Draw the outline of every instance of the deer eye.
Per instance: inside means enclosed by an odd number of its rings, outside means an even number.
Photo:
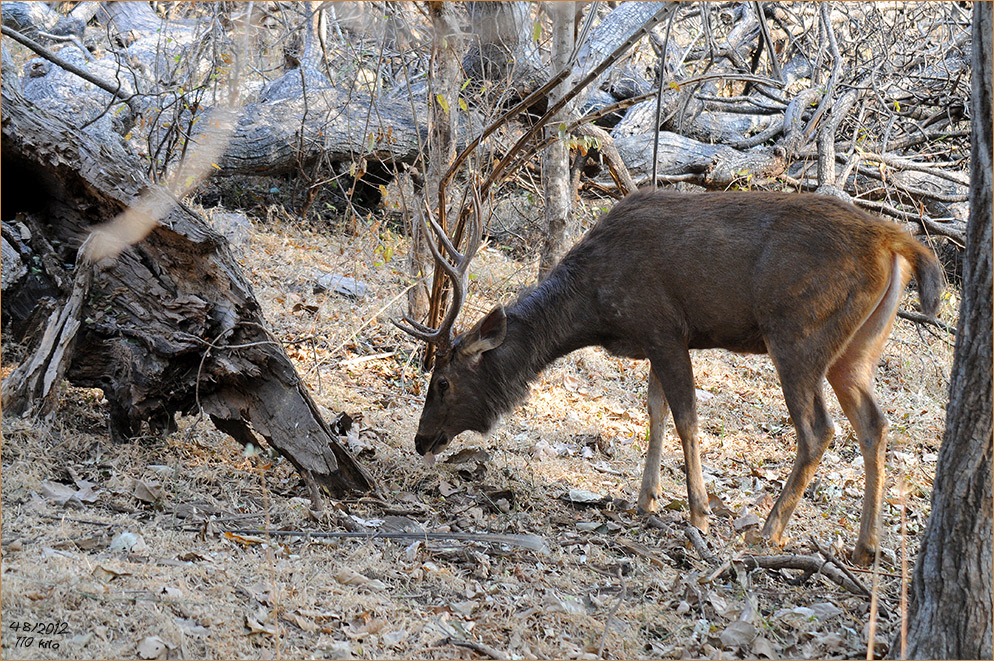
[[[436,385],[438,389],[440,395],[445,393],[449,388],[449,383],[446,379],[442,378],[438,380]]]

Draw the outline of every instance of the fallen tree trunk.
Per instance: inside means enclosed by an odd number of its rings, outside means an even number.
[[[249,102],[239,109],[239,120],[223,156],[214,165],[215,175],[277,175],[295,171],[316,160],[352,163],[366,158],[392,165],[417,161],[427,134],[427,93],[424,89],[373,96],[350,85],[335,86],[310,58],[304,60],[256,93],[244,96]],[[80,52],[62,48],[57,55],[113,84],[121,85],[124,95],[137,94],[149,99],[170,98],[178,94],[148,73],[166,68],[160,79],[184,79],[186,62],[204,57],[198,50],[201,42],[209,39],[194,22],[161,20],[146,3],[105,3],[97,17],[121,43],[116,50],[88,63]],[[125,133],[130,127],[120,127],[116,109],[106,110],[120,101],[107,91],[87,84],[72,72],[39,61],[30,77],[24,79],[24,96],[52,112],[83,119],[80,124],[95,123],[107,132]],[[184,103],[170,104],[167,110],[147,106],[140,133],[145,132],[149,157],[164,152],[178,129],[188,130],[194,140],[212,128],[206,120],[215,104],[209,96],[201,98],[189,93]]]
[[[319,487],[336,496],[375,488],[371,476],[350,456],[323,419],[280,344],[269,334],[258,302],[224,240],[187,207],[141,176],[142,166],[118,141],[99,142],[21,97],[18,80],[5,57],[2,82],[2,162],[10,178],[4,185],[3,220],[5,241],[9,234],[23,261],[40,267],[21,279],[33,297],[43,293],[52,298],[51,315],[20,327],[29,336],[40,337],[36,352],[2,383],[3,413],[52,413],[62,374],[77,386],[101,388],[110,404],[109,427],[113,438],[124,441],[145,431],[160,433],[175,429],[175,414],[203,412],[239,442],[258,442],[257,434],[291,461],[310,486],[315,505],[320,509]],[[76,258],[92,227],[151,200],[170,210],[146,238],[114,258],[91,264]],[[28,308],[20,282],[4,283],[4,317]]]
[[[658,170],[661,180],[686,181],[713,189],[722,189],[743,181],[750,177],[772,178],[783,172],[786,166],[782,159],[777,156],[761,152],[743,152],[724,145],[705,144],[677,134],[664,131],[659,133]],[[654,135],[647,133],[615,138],[615,146],[637,182],[641,184],[651,178]]]

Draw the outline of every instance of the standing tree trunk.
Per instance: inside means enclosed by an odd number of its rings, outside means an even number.
[[[992,567],[992,517],[992,452],[994,445],[992,430],[992,297],[992,115],[992,4],[975,2],[973,23],[972,144],[971,206],[964,271],[961,309],[950,389],[945,436],[938,461],[929,522],[914,571],[909,614],[908,658],[990,659],[994,653],[992,634],[994,571]]]
[[[481,0],[467,3],[470,36],[463,67],[468,77],[473,78],[490,90],[488,98],[497,99],[508,90],[513,100],[522,99],[539,86],[548,78],[548,70],[543,63],[533,36],[531,10],[531,3],[518,0],[510,1]]]
[[[544,279],[565,251],[567,243],[567,231],[572,219],[572,197],[570,189],[569,162],[569,150],[560,128],[570,115],[571,104],[567,104],[550,122],[545,129],[547,135],[561,134],[546,148],[543,160],[543,181],[546,225],[540,254],[539,279]],[[547,5],[553,24],[551,63],[550,71],[556,72],[565,67],[573,47],[573,31],[574,1],[551,3]],[[568,77],[550,93],[550,104],[555,104],[572,86],[572,78]]]

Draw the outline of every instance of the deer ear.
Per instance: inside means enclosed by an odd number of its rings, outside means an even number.
[[[507,325],[505,310],[502,306],[498,306],[476,324],[471,330],[466,333],[461,352],[475,362],[484,352],[489,351],[501,345],[506,335]]]

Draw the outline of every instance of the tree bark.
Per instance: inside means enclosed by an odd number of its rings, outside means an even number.
[[[512,102],[523,98],[540,86],[548,78],[548,70],[544,67],[533,37],[531,9],[531,3],[517,0],[511,1],[498,1],[483,0],[467,3],[470,40],[468,51],[463,63],[466,74],[488,88],[487,97],[501,103],[500,94],[510,90]]]
[[[992,32],[994,28],[991,3],[974,3],[973,42],[971,205],[959,325],[955,350],[945,435],[936,471],[930,519],[919,552],[912,583],[908,632],[907,658],[990,659],[994,653],[992,638],[994,563],[992,456],[994,451],[992,367],[992,298],[992,189],[994,185],[992,174]]]
[[[204,412],[223,430],[242,442],[258,442],[256,434],[289,459],[309,484],[316,508],[321,506],[318,486],[335,495],[375,488],[372,478],[355,462],[328,427],[282,348],[269,334],[258,302],[223,238],[208,228],[194,212],[140,174],[143,168],[119,141],[99,142],[21,97],[16,76],[4,59],[2,80],[2,138],[0,156],[11,180],[4,183],[3,217],[17,218],[26,231],[20,248],[31,249],[41,266],[33,277],[44,281],[46,292],[56,300],[37,351],[3,381],[3,413],[51,413],[62,375],[78,386],[101,388],[110,404],[109,426],[112,437],[123,441],[143,432],[160,433],[175,430],[174,414]],[[147,237],[114,258],[91,265],[76,255],[94,225],[146,207],[166,210]],[[8,294],[17,302],[17,292],[4,292],[5,313]]]
[[[570,189],[569,164],[569,149],[564,140],[567,135],[559,130],[571,114],[570,110],[573,106],[571,102],[556,114],[545,129],[546,135],[555,137],[543,154],[543,184],[545,203],[545,228],[540,256],[538,279],[543,280],[556,264],[570,242],[568,234],[572,221],[572,195]],[[559,71],[565,67],[573,47],[573,28],[574,2],[557,2],[546,5],[552,16],[552,34],[551,71]],[[549,94],[551,103],[558,102],[572,85],[572,77],[568,77]]]

